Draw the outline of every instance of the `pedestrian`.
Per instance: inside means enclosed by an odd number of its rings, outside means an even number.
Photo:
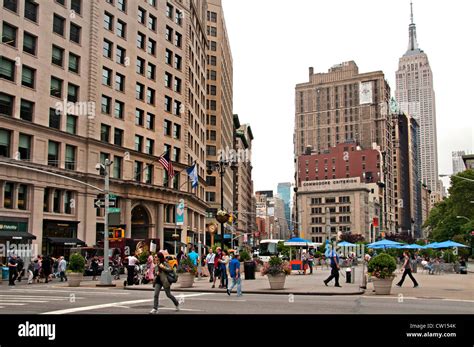
[[[63,280],[67,281],[66,271],[67,265],[67,263],[63,255],[59,259],[58,270],[59,272],[60,282],[63,282]]]
[[[194,247],[191,247],[191,251],[189,252],[188,257],[192,262],[196,267],[198,265],[199,257],[199,256],[195,251]]]
[[[221,283],[219,287],[220,288],[228,288],[228,282],[227,267],[230,260],[228,255],[226,251],[222,251],[222,257],[219,261],[220,265],[219,264],[220,270],[220,277]]]
[[[45,283],[48,283],[49,279],[49,277],[51,274],[52,268],[51,259],[47,254],[42,260],[42,269],[43,275],[45,279]]]
[[[330,254],[330,259],[331,273],[329,277],[325,280],[323,281],[326,286],[328,286],[328,283],[334,279],[335,279],[335,287],[341,287],[339,283],[339,268],[340,270],[339,261],[339,257],[336,251],[333,249]]]
[[[217,278],[220,278],[221,272],[220,264],[220,260],[222,257],[222,252],[220,247],[217,247],[216,249],[216,253],[214,259],[214,276],[212,288],[215,288],[215,283]]]
[[[307,252],[303,252],[301,255],[302,264],[303,268],[303,275],[306,275],[306,270],[308,266],[308,259],[306,253]]]
[[[233,288],[237,285],[237,295],[238,297],[242,296],[241,287],[240,267],[239,254],[235,254],[230,262],[229,267],[230,277],[231,275],[232,281],[232,285],[228,290],[227,288],[227,293],[230,297]]]
[[[152,255],[150,255],[147,260],[145,277],[146,283],[151,282],[154,280],[154,274],[155,268],[154,259]]]
[[[35,263],[34,261],[30,261],[27,269],[28,277],[27,285],[28,284],[32,284],[34,279],[35,267]],[[38,261],[36,260],[35,260],[36,262]]]
[[[403,274],[401,280],[396,284],[399,288],[400,287],[402,286],[406,276],[408,275],[413,282],[414,286],[414,288],[418,287],[418,284],[415,278],[413,277],[412,272],[412,263],[410,262],[410,258],[408,250],[403,253],[404,257],[404,262],[402,266],[401,271],[403,271]]]
[[[92,272],[92,276],[93,276],[92,280],[94,281],[97,280],[97,277],[99,265],[98,257],[96,256],[95,256],[91,259],[91,263],[90,265]]]
[[[155,269],[154,292],[154,303],[153,308],[150,312],[150,314],[157,314],[159,306],[159,297],[162,287],[165,292],[167,297],[171,299],[174,304],[177,312],[179,309],[179,303],[177,299],[171,294],[171,285],[168,279],[168,274],[173,271],[166,260],[163,254],[160,252],[155,255],[154,259],[156,263]]]
[[[184,253],[181,247],[180,249],[176,257],[176,259],[179,266],[179,264],[184,255]]]
[[[134,276],[135,266],[139,261],[134,255],[132,255],[128,257],[127,274],[127,282],[125,282],[129,285],[133,285],[133,280]]]
[[[59,269],[59,258],[52,258],[53,276],[53,278],[57,278],[60,277],[58,267]]]
[[[17,270],[18,282],[21,282],[22,277],[24,274],[24,263],[23,259],[19,256],[17,256]]]
[[[9,286],[15,286],[15,282],[17,278],[18,274],[17,269],[18,264],[17,259],[17,257],[15,253],[11,254],[8,260],[9,276]]]
[[[209,248],[208,253],[205,259],[205,264],[206,262],[207,266],[210,276],[209,282],[213,282],[214,280],[214,265],[215,255],[212,250],[212,248]]]
[[[33,277],[33,281],[37,280],[36,281],[36,283],[39,283],[40,274],[41,270],[40,256],[38,256],[38,258],[34,260],[34,266]]]
[[[307,259],[309,270],[310,268],[310,275],[314,274],[313,273],[313,270],[314,256],[312,252],[309,252],[308,259]]]

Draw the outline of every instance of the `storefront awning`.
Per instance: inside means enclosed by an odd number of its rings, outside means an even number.
[[[58,244],[68,246],[75,246],[79,245],[81,246],[85,246],[86,244],[85,242],[79,239],[75,238],[67,238],[51,237],[47,237],[46,239],[49,243],[54,244]]]
[[[5,240],[31,240],[36,239],[36,236],[32,234],[26,232],[12,231],[4,231],[0,232],[0,239]]]

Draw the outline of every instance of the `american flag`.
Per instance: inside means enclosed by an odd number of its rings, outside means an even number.
[[[165,152],[167,153],[165,154],[159,158],[159,162],[165,169],[168,173],[169,180],[170,178],[171,180],[174,176],[174,169],[171,161],[169,157],[169,152]]]

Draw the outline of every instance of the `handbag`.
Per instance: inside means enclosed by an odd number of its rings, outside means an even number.
[[[173,271],[167,274],[168,283],[169,281],[170,285],[172,283],[176,283],[178,279],[178,274],[177,276],[176,272]]]

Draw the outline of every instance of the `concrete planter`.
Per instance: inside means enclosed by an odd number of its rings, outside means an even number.
[[[372,280],[374,287],[376,295],[390,295],[393,281],[395,277],[385,278],[387,279],[382,279],[374,277],[372,277]]]
[[[83,274],[81,273],[67,273],[67,277],[68,281],[67,282],[69,287],[80,287],[80,284],[83,279]]]
[[[181,273],[179,274],[178,275],[178,283],[180,288],[190,288],[193,286],[194,280],[194,274],[188,273]]]
[[[270,284],[270,289],[274,290],[283,289],[284,289],[285,280],[286,278],[286,274],[272,275],[268,274],[267,276]]]

